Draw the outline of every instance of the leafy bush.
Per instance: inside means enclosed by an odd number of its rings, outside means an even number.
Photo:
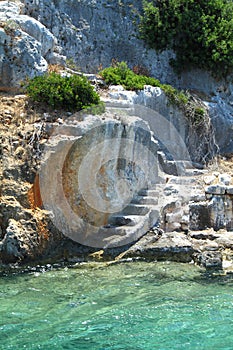
[[[126,62],[114,62],[112,66],[101,71],[100,74],[104,79],[107,84],[111,84],[115,85],[119,84],[123,86],[126,90],[139,90],[143,89],[145,85],[149,85],[161,88],[167,96],[170,103],[176,106],[182,110],[192,126],[196,128],[202,128],[203,130],[207,127],[207,123],[209,119],[208,114],[204,105],[201,100],[191,95],[187,92],[180,91],[170,85],[160,83],[160,81],[154,78],[146,76],[136,74],[128,67]]]
[[[29,96],[35,101],[45,103],[53,107],[58,108],[64,108],[70,110],[80,110],[88,107],[89,106],[96,105],[100,103],[100,97],[91,85],[87,79],[83,76],[72,75],[68,77],[69,76],[64,76],[64,77],[59,74],[53,72],[42,76],[38,76],[30,80],[29,81],[26,90]]]
[[[122,85],[125,89],[130,90],[142,90],[145,85],[149,85],[159,87],[164,91],[168,98],[170,102],[179,106],[185,104],[188,100],[185,94],[181,91],[176,90],[175,88],[169,85],[161,84],[159,80],[151,77],[136,74],[128,67],[126,62],[118,62],[111,67],[103,69],[100,74],[104,79],[107,84]]]
[[[142,37],[150,46],[158,51],[162,51],[166,49],[173,49],[176,54],[176,59],[172,62],[177,71],[180,71],[190,67],[197,67],[206,69],[219,76],[225,75],[233,69],[233,1],[225,0],[160,0],[158,1],[144,1],[143,10],[143,15],[140,19],[140,32]]]

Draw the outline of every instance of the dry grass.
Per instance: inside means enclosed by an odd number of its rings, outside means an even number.
[[[50,64],[48,67],[48,72],[50,73],[54,72],[55,73],[62,73],[60,72],[64,71],[64,67],[58,64]]]

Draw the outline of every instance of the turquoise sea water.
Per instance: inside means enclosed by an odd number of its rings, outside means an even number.
[[[233,283],[232,279],[210,278],[205,277],[197,267],[185,264],[157,263],[134,262],[107,266],[103,264],[84,265],[74,268],[63,268],[42,273],[38,272],[23,274],[4,276],[0,278],[0,349],[44,349],[112,350],[193,349],[233,349]]]

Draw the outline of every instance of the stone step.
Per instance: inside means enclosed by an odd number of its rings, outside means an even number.
[[[156,189],[143,189],[139,191],[138,194],[140,196],[158,197],[160,192]]]
[[[142,216],[148,214],[151,208],[147,205],[134,204],[130,204],[124,208],[119,214],[128,215],[138,215]]]
[[[106,235],[106,229],[108,234],[109,235],[113,235],[128,236],[133,233],[140,233],[139,236],[141,236],[141,230],[145,233],[151,229],[158,221],[158,210],[154,209],[152,209],[152,210],[143,216],[131,216],[126,215],[121,217],[130,218],[131,218],[134,225],[127,224],[123,225],[115,226],[111,224],[106,225],[99,229],[101,233],[104,229]]]
[[[99,234],[104,237],[105,247],[110,247],[127,244],[137,240],[144,234],[147,232],[158,223],[159,215],[159,211],[156,206],[128,205],[123,211],[132,212],[139,211],[139,215],[130,215],[126,213],[126,216],[122,213],[115,214],[111,217],[113,221],[99,229]],[[116,224],[122,224],[118,226],[114,226],[114,219]]]
[[[187,176],[193,176],[204,175],[209,172],[207,171],[209,170],[204,169],[200,169],[194,168],[192,169],[186,169],[185,174]]]
[[[196,183],[196,179],[195,176],[176,176],[169,178],[168,183],[169,184],[186,185],[188,184],[192,185],[190,184],[194,184]]]
[[[116,226],[120,227],[125,226],[134,226],[138,224],[142,219],[141,216],[135,215],[114,215],[110,217],[108,221],[111,226]]]
[[[134,198],[133,199],[131,202],[133,204],[144,204],[157,205],[158,203],[158,195],[156,196],[138,196]]]
[[[127,102],[129,101],[124,100],[120,100],[104,99],[102,97],[101,101],[105,103],[106,109],[115,108],[126,108],[130,110],[132,110],[132,103]]]
[[[106,247],[116,246],[119,244],[127,244],[135,241],[157,224],[160,216],[160,212],[159,197],[164,197],[165,193],[164,191],[166,187],[170,187],[179,188],[183,185],[192,192],[192,187],[197,185],[195,177],[199,172],[203,173],[203,170],[190,169],[186,170],[190,175],[190,178],[185,172],[184,176],[168,176],[165,183],[151,185],[150,187],[141,189],[129,205],[126,206],[121,212],[115,213],[109,218],[107,225],[100,229],[100,233],[105,237]]]

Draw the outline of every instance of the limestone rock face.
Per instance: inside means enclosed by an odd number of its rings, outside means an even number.
[[[233,117],[232,119],[233,113],[233,91],[232,86],[233,85],[229,84],[229,88],[231,87],[230,91],[226,94],[222,96],[222,97],[218,95],[213,98],[213,102],[209,103],[209,108],[211,121],[215,131],[215,139],[221,153],[227,155],[233,153],[233,138],[232,131],[233,127],[232,123]]]
[[[198,69],[185,71],[178,77],[174,72],[169,63],[170,59],[175,56],[173,52],[165,51],[159,54],[147,47],[143,41],[138,38],[137,15],[142,9],[142,2],[138,0],[133,2],[126,0],[116,3],[104,0],[68,0],[59,1],[51,0],[22,0],[24,7],[24,13],[36,19],[46,26],[53,34],[57,38],[60,49],[58,53],[64,55],[85,72],[97,72],[99,68],[109,66],[112,60],[126,61],[131,68],[136,65],[144,67],[154,76],[164,83],[168,83],[182,89],[196,91],[201,94],[209,109],[212,124],[214,129],[216,144],[221,153],[229,154],[233,152],[232,134],[233,96],[233,90],[232,77],[222,80],[216,80],[207,72]],[[176,125],[183,122],[179,115],[174,115]],[[54,60],[56,55],[49,59]],[[188,131],[183,127],[183,132]]]
[[[14,21],[19,25],[20,29],[36,40],[41,44],[41,54],[44,58],[48,52],[54,48],[55,40],[55,38],[49,30],[43,25],[38,21],[33,18],[30,17],[25,15],[22,15],[14,17]]]
[[[133,23],[136,18],[136,13],[141,10],[141,1],[137,0],[133,2],[126,0],[119,2],[114,2],[103,0],[83,0],[79,1],[73,0],[66,1],[28,0],[21,1],[25,5],[24,12],[29,15],[35,18],[48,27],[57,39],[63,53],[86,72],[95,71],[101,66],[105,67],[111,64],[112,59],[123,60],[128,62],[130,66],[137,65],[145,66],[154,74],[159,75],[163,81],[171,81],[175,76],[169,64],[169,60],[172,56],[172,52],[165,52],[158,56],[154,50],[149,50],[138,37],[137,25]]]
[[[162,154],[159,154],[160,162],[163,166],[165,172],[173,174],[178,166],[178,161],[183,160],[201,162],[209,151],[211,155],[211,148],[214,142],[213,135],[209,130],[199,127],[198,132],[192,126],[185,114],[184,110],[171,103],[162,88],[145,85],[143,90],[137,91],[127,91],[121,86],[113,86],[105,93],[103,100],[109,106],[130,108],[133,115],[136,115],[148,123],[155,138],[160,141],[160,145],[164,145],[164,149],[167,155],[170,154],[170,163],[168,159],[163,160]],[[201,142],[203,138],[206,142]]]
[[[130,67],[137,66],[145,67],[149,73],[159,79],[164,83],[168,83],[182,89],[194,90],[200,94],[209,109],[211,122],[216,143],[215,150],[219,150],[221,154],[230,154],[233,150],[232,138],[233,90],[232,77],[222,80],[216,80],[207,72],[198,69],[183,72],[179,78],[172,69],[169,62],[175,54],[167,50],[158,55],[154,50],[148,49],[143,41],[138,38],[137,15],[141,10],[142,5],[140,0],[132,2],[125,0],[112,5],[110,1],[82,0],[59,1],[51,0],[24,0],[16,2],[0,1],[0,62],[1,82],[2,86],[12,86],[19,85],[24,78],[44,73],[47,69],[48,63],[65,65],[65,55],[70,60],[70,64],[75,65],[83,71],[90,72],[97,72],[99,68],[109,66],[112,60],[126,61]],[[187,137],[187,123],[177,110],[170,110],[175,127]],[[197,135],[190,132],[188,136],[193,145],[197,142]],[[163,104],[153,106],[161,111],[165,108],[166,100]],[[147,94],[152,96],[156,92],[147,90]],[[138,100],[145,100],[145,96],[138,96]]]
[[[34,18],[21,14],[21,8],[20,3],[15,3],[7,1],[2,1],[0,4],[0,66],[1,77],[0,84],[7,87],[19,85],[26,77],[32,77],[36,75],[45,73],[47,71],[48,63],[45,56],[51,55],[54,49],[56,41],[55,37],[47,28]]]

